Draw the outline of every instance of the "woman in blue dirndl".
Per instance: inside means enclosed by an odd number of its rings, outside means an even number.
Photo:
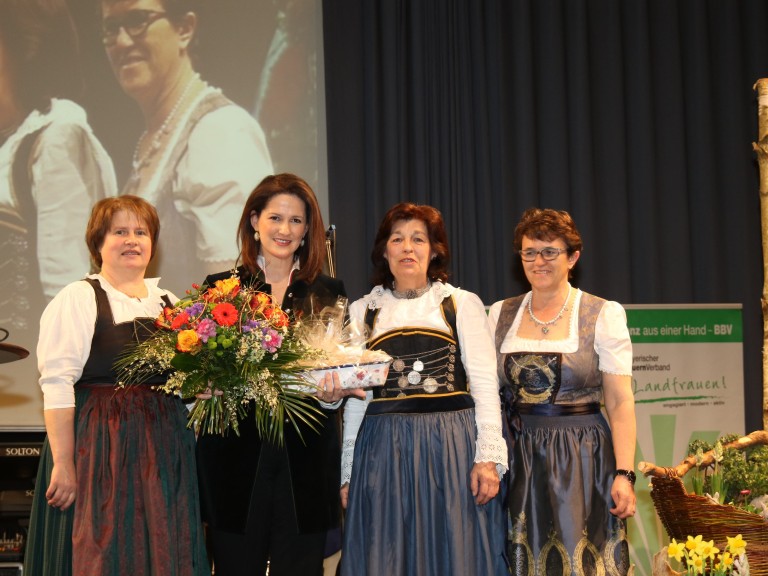
[[[532,290],[526,294],[495,303],[489,310],[489,321],[496,340],[502,397],[511,443],[507,501],[509,521],[508,550],[513,575],[571,573],[578,576],[626,575],[630,569],[625,519],[635,514],[634,473],[635,425],[634,400],[631,388],[632,348],[623,308],[617,302],[607,301],[572,287],[568,278],[582,251],[581,237],[570,215],[563,211],[532,209],[525,212],[515,231],[515,243]],[[601,413],[601,401],[605,406],[610,426]]]
[[[483,304],[476,295],[447,284],[448,243],[441,215],[435,208],[404,203],[391,208],[379,228],[372,254],[376,288],[349,308],[351,320],[369,329],[369,348],[385,350],[393,359],[385,385],[368,392],[366,400],[350,399],[345,407],[342,464],[342,502],[348,502],[342,554],[342,575],[351,576],[507,575],[504,553],[504,525],[498,485],[506,466],[506,448],[501,433],[500,407],[492,338],[487,326]]]

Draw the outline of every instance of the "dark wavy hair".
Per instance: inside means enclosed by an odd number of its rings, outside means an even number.
[[[394,289],[394,277],[390,269],[388,261],[384,257],[386,246],[395,223],[402,220],[420,220],[425,223],[430,243],[430,247],[434,257],[430,262],[427,273],[429,281],[446,281],[449,277],[447,270],[450,259],[450,252],[444,222],[440,211],[430,205],[421,205],[405,202],[393,206],[385,215],[378,229],[371,255],[371,259],[374,269],[371,280],[374,285],[381,284],[390,289]]]
[[[317,198],[307,182],[294,174],[283,173],[265,177],[252,192],[246,202],[238,228],[238,242],[241,252],[240,258],[244,266],[254,275],[258,270],[257,257],[259,250],[259,242],[254,239],[255,230],[251,223],[251,213],[259,215],[269,201],[275,196],[281,194],[289,194],[297,197],[303,201],[306,210],[307,228],[304,245],[299,247],[295,254],[299,258],[300,268],[294,275],[294,279],[303,280],[310,284],[322,271],[325,255],[325,230]]]
[[[79,61],[79,44],[73,21],[64,0],[0,0],[0,41],[8,59],[13,85],[13,94],[25,113],[36,109],[47,113],[52,98],[78,98],[81,94],[83,85]]]
[[[566,245],[569,255],[576,251],[582,251],[583,245],[581,236],[572,218],[568,212],[560,210],[533,208],[529,208],[523,214],[515,229],[514,236],[514,245],[516,250],[521,250],[523,237],[546,241],[551,241],[557,239],[562,239]]]
[[[105,237],[109,231],[116,214],[121,211],[125,211],[136,216],[138,220],[146,224],[152,241],[150,260],[155,256],[160,227],[158,214],[154,206],[142,198],[132,195],[125,195],[117,197],[109,197],[100,200],[93,206],[85,234],[85,239],[93,262],[100,268],[102,264],[102,258],[100,253]]]

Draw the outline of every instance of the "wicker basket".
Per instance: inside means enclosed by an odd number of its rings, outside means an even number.
[[[651,476],[651,496],[656,511],[670,538],[685,541],[688,536],[701,535],[704,540],[714,540],[716,546],[722,550],[727,543],[727,536],[733,537],[740,534],[747,543],[747,552],[752,576],[768,576],[768,522],[761,516],[731,505],[720,505],[703,496],[687,493],[680,476],[693,467],[691,460],[687,459],[676,468],[660,468],[650,463],[640,463],[640,469],[647,476]],[[764,431],[757,431],[726,446],[740,448],[757,444],[765,444],[768,437]]]
[[[685,542],[687,536],[701,535],[704,540],[714,540],[716,545],[722,550],[725,545],[727,536],[733,537],[740,533],[747,544],[747,552],[752,576],[768,576],[768,523],[761,516],[730,505],[718,505],[705,497],[687,493],[680,478],[676,477],[654,477],[651,481],[652,489],[650,493],[657,513],[670,538]]]

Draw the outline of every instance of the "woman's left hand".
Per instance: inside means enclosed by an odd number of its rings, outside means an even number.
[[[634,516],[636,511],[636,498],[633,485],[625,476],[617,475],[614,479],[611,491],[611,495],[615,505],[610,511],[614,515],[622,519]]]
[[[492,462],[482,462],[480,463],[475,463],[470,473],[471,491],[476,500],[476,503],[480,505],[487,503],[498,494],[500,482],[496,468],[496,464]]]
[[[366,395],[365,390],[358,388],[342,388],[338,374],[339,373],[335,372],[327,372],[322,380],[317,385],[318,389],[315,393],[316,398],[323,403],[332,404],[339,401],[343,398],[351,395],[365,400]]]

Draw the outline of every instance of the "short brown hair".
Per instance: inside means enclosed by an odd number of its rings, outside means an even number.
[[[448,277],[447,269],[450,258],[450,253],[447,236],[443,219],[439,210],[429,205],[418,205],[407,202],[394,205],[385,215],[380,225],[375,239],[371,257],[374,268],[371,281],[375,285],[381,284],[390,289],[394,289],[394,277],[390,269],[388,261],[384,257],[385,250],[394,225],[398,221],[420,220],[425,223],[430,243],[430,247],[434,257],[430,262],[427,272],[428,280],[446,281]]]
[[[142,198],[132,195],[125,195],[117,197],[109,197],[100,200],[93,206],[85,235],[85,239],[93,261],[100,269],[102,265],[102,258],[100,252],[115,215],[120,211],[124,211],[134,215],[147,226],[152,240],[150,261],[154,256],[156,249],[160,228],[159,218],[155,207]]]
[[[560,210],[533,208],[529,208],[523,214],[515,229],[514,236],[514,245],[516,250],[521,250],[523,237],[539,240],[548,241],[562,239],[566,245],[568,256],[577,251],[582,251],[583,247],[581,236],[572,218],[568,212]]]
[[[238,228],[238,244],[240,248],[243,265],[254,274],[258,271],[257,259],[259,243],[255,239],[253,235],[255,231],[251,223],[251,214],[254,213],[258,216],[273,197],[282,194],[289,194],[297,197],[304,203],[307,220],[307,231],[304,237],[304,245],[299,247],[295,254],[299,257],[300,270],[295,272],[294,278],[310,283],[322,272],[325,255],[325,232],[322,216],[316,196],[307,182],[294,174],[282,173],[265,177],[252,192],[246,202]]]

